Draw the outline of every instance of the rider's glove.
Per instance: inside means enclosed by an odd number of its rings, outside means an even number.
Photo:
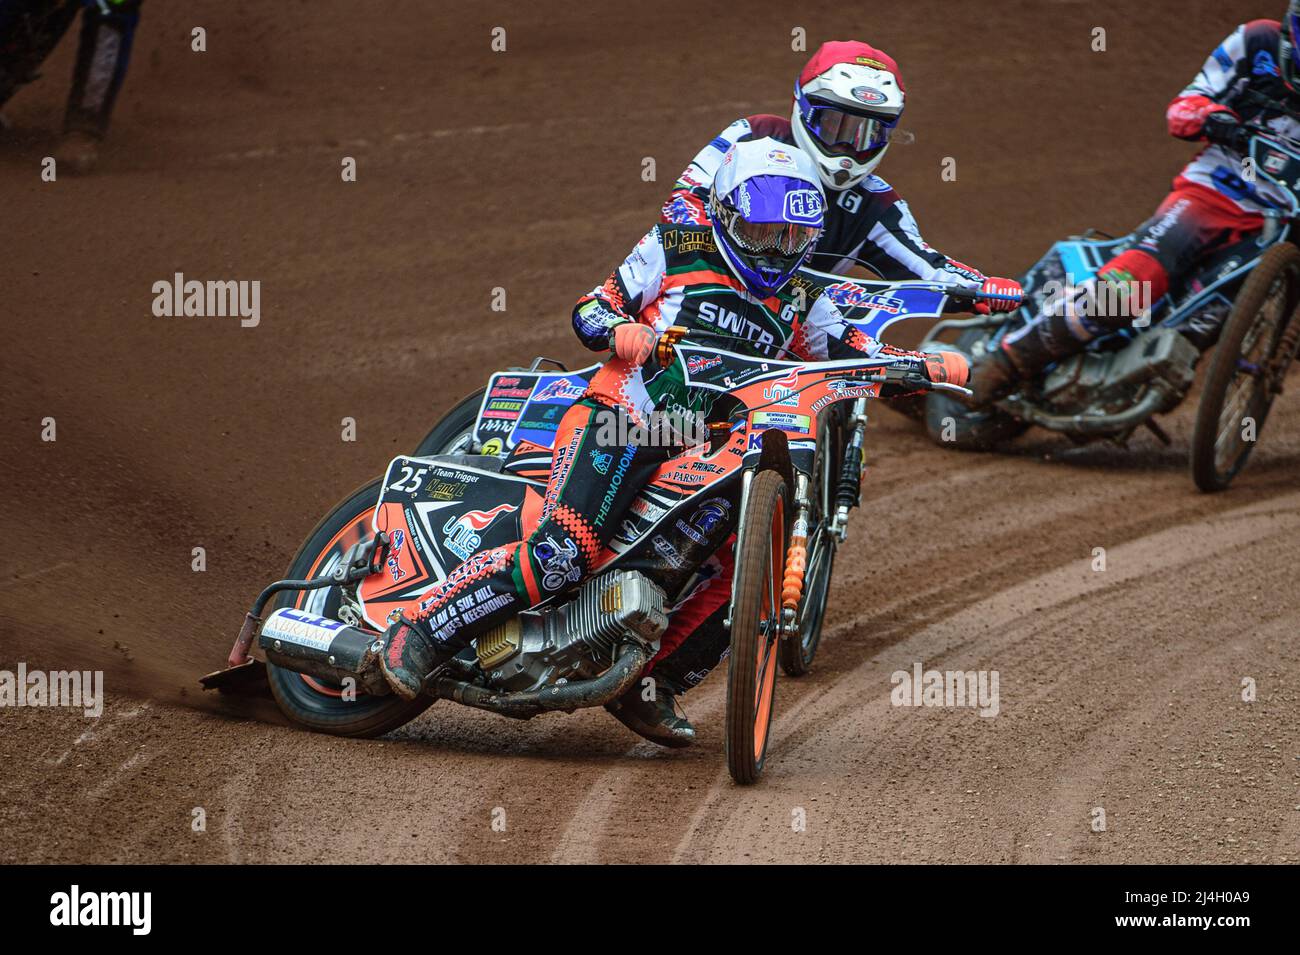
[[[1005,278],[991,277],[985,279],[980,290],[983,294],[997,296],[977,302],[975,306],[976,311],[983,314],[1010,312],[1021,306],[1023,298],[1023,288],[1018,281]]]
[[[617,357],[637,366],[643,365],[649,358],[654,349],[657,339],[655,332],[648,326],[630,321],[616,325],[610,334],[610,349]]]
[[[1250,133],[1243,127],[1239,118],[1229,110],[1224,109],[1208,113],[1203,122],[1203,132],[1207,141],[1228,148],[1237,152],[1245,152],[1248,145]]]
[[[965,357],[959,353],[946,351],[924,354],[926,374],[932,383],[947,383],[961,386],[965,385],[969,377],[969,365]]]

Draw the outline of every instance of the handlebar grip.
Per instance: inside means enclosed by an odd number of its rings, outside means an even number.
[[[662,333],[655,347],[654,356],[659,365],[666,368],[675,359],[675,346],[686,336],[688,329],[683,326],[671,326]]]

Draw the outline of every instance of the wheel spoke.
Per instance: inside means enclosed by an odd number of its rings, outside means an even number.
[[[1266,375],[1265,361],[1274,344],[1276,330],[1287,300],[1287,283],[1282,275],[1274,282],[1251,327],[1243,338],[1235,364],[1235,374],[1224,398],[1214,445],[1214,468],[1222,474],[1228,473],[1236,464],[1248,446],[1241,432],[1248,413],[1257,403],[1256,399]]]

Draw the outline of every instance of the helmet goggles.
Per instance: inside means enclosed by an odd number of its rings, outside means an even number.
[[[767,223],[747,221],[738,210],[724,202],[719,210],[720,224],[743,251],[753,254],[766,254],[787,257],[800,256],[817,237],[820,231],[817,226],[780,222]]]
[[[892,131],[899,121],[899,116],[873,112],[868,107],[859,112],[847,110],[843,105],[826,103],[811,99],[796,90],[796,97],[804,124],[829,153],[851,156],[860,162],[868,161],[889,143]],[[863,95],[870,95],[870,91],[864,91]]]

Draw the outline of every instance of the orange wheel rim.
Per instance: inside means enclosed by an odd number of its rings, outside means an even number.
[[[765,750],[771,717],[776,675],[776,649],[779,638],[780,609],[776,602],[781,590],[779,576],[783,570],[784,548],[784,503],[778,500],[772,519],[769,559],[760,611],[760,630],[756,654],[755,719],[753,738],[755,760],[761,760]],[[770,624],[763,633],[763,623]]]
[[[354,544],[368,536],[368,520],[371,513],[367,510],[342,527],[339,531],[319,553],[306,576],[310,579],[319,575],[322,564],[344,540],[345,536],[355,532]],[[308,687],[320,694],[341,699],[343,695],[342,687],[332,687],[305,673],[297,674]],[[293,606],[300,610],[307,599],[308,592],[302,591],[297,594]]]

